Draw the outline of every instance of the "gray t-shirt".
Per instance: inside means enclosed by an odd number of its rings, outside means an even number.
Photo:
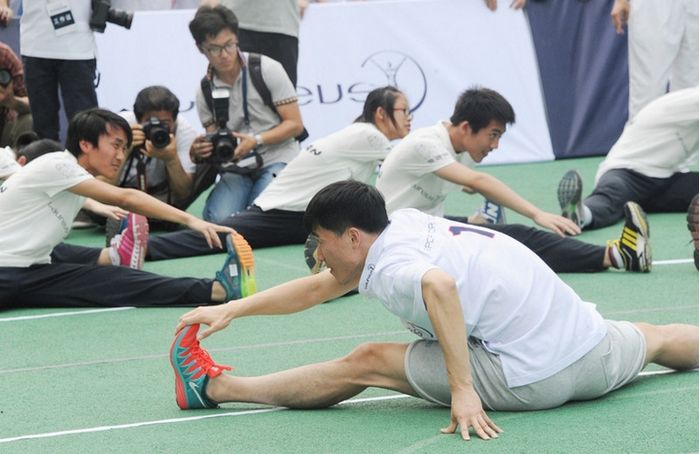
[[[229,120],[226,126],[233,131],[248,134],[257,134],[268,130],[280,124],[280,119],[276,112],[266,105],[248,75],[247,79],[247,99],[250,123],[249,129],[245,124],[244,120],[242,84],[242,71],[232,87],[228,85],[215,76],[213,82],[215,87],[226,87],[231,89],[229,104]],[[271,58],[261,55],[261,70],[264,81],[270,92],[273,103],[277,104],[285,101],[292,100],[296,101],[297,97],[295,89],[281,64]],[[279,143],[261,145],[257,150],[263,158],[265,166],[279,162],[288,163],[299,153],[299,145],[293,137]],[[213,115],[206,103],[200,86],[196,94],[196,104],[200,120],[205,124],[213,120]],[[242,53],[247,65],[248,53]]]
[[[241,29],[262,32],[278,33],[295,37],[298,37],[299,33],[300,15],[297,0],[222,0],[221,4],[234,11],[239,21],[239,26]]]

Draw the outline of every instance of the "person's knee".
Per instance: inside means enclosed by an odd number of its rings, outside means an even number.
[[[356,347],[347,355],[341,359],[345,362],[360,374],[363,374],[374,371],[380,368],[381,366],[383,355],[383,349],[380,344],[372,343],[365,343]]]
[[[345,363],[351,375],[349,379],[356,384],[366,386],[374,386],[403,389],[405,381],[404,359],[407,346],[403,344],[383,343],[366,343],[360,345],[341,360]]]

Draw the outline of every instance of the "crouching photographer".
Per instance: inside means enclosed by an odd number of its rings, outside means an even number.
[[[201,6],[189,26],[198,49],[210,61],[206,76],[202,80],[195,99],[198,113],[207,134],[197,137],[192,145],[191,158],[196,162],[207,162],[215,165],[220,178],[208,196],[203,213],[204,220],[217,223],[249,206],[276,176],[300,152],[296,138],[304,131],[295,90],[281,64],[263,55],[241,52],[237,46],[238,21],[231,10],[222,6]]]
[[[132,112],[127,111],[119,113],[130,124],[133,136],[133,146],[128,151],[116,182],[119,186],[137,188],[165,202],[182,210],[186,209],[192,202],[192,185],[196,167],[189,157],[189,152],[197,133],[185,118],[178,116],[180,101],[168,88],[161,86],[151,86],[143,89],[137,95]],[[170,229],[171,225],[154,220],[152,228]]]

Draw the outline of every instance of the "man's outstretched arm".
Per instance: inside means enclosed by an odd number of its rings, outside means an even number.
[[[280,315],[298,312],[345,294],[357,286],[357,282],[341,285],[331,274],[329,269],[320,273],[290,281],[242,299],[236,300],[217,306],[207,306],[199,307],[181,316],[175,332],[188,325],[197,324],[207,324],[209,328],[199,333],[198,338],[203,339],[217,331],[226,328],[233,319],[247,316],[260,315]]]

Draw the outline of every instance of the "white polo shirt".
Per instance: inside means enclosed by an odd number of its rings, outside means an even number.
[[[69,234],[74,218],[84,203],[84,197],[71,193],[67,189],[94,177],[78,164],[76,158],[68,151],[49,153],[35,159],[17,171],[0,186],[0,263],[0,267],[28,267],[35,264],[49,264],[51,251]]]
[[[378,162],[387,156],[391,146],[387,137],[372,124],[363,122],[351,124],[343,129],[318,140],[301,152],[268,186],[253,203],[264,210],[277,209],[293,211],[304,211],[313,196],[321,189],[331,183],[349,179],[366,182],[370,179]]]
[[[468,335],[482,340],[486,348],[500,356],[508,387],[527,385],[556,374],[583,356],[598,344],[606,334],[605,322],[593,304],[586,303],[543,262],[531,251],[505,234],[428,215],[414,209],[401,209],[392,214],[390,224],[370,248],[359,284],[360,293],[380,300],[388,310],[399,317],[410,331],[429,340],[436,338],[422,295],[421,279],[428,270],[439,268],[453,277],[456,282]]]
[[[434,172],[453,163],[458,162],[470,168],[476,165],[468,153],[456,153],[451,143],[445,122],[440,122],[433,126],[419,129],[411,133],[393,148],[382,165],[376,184],[377,188],[385,198],[387,210],[390,214],[399,208],[414,208],[429,214],[441,217],[444,213],[444,202],[448,194],[461,189],[461,186],[450,182],[437,176]]]

